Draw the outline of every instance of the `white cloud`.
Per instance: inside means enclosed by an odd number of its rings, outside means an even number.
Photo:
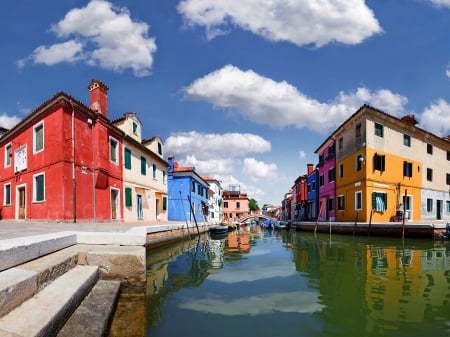
[[[450,135],[450,104],[443,99],[439,99],[428,107],[424,111],[420,117],[420,127],[435,134],[439,136],[445,136]]]
[[[364,88],[359,88],[353,93],[340,93],[335,99],[328,103],[320,102],[305,95],[299,91],[293,86],[285,81],[277,82],[271,79],[260,75],[251,70],[244,71],[232,65],[227,65],[222,68],[196,80],[184,89],[186,99],[208,101],[216,107],[234,110],[241,114],[246,119],[255,123],[264,124],[277,128],[282,128],[288,126],[294,126],[298,128],[308,128],[316,132],[325,133],[339,125],[362,105],[368,103],[391,114],[397,115],[402,113],[407,99],[386,89],[374,91]]]
[[[198,160],[208,160],[211,158],[225,158],[242,157],[250,153],[263,153],[271,150],[271,143],[258,135],[250,134],[233,133],[217,134],[208,134],[192,131],[190,132],[183,132],[171,134],[165,142],[165,152],[171,155],[174,155],[190,153],[195,154]]]
[[[261,161],[259,161],[254,158],[245,158],[243,162],[242,169],[243,173],[249,176],[253,181],[257,181],[271,179],[275,179],[277,175],[277,166],[274,162],[269,164]]]
[[[306,159],[306,154],[304,150],[300,150],[298,153],[300,159],[302,160]]]
[[[360,43],[369,37],[382,31],[380,26],[371,9],[367,7],[364,0],[323,0],[319,1],[301,0],[275,0],[271,1],[249,0],[181,0],[177,7],[178,12],[183,16],[187,26],[205,26],[207,38],[210,39],[223,34],[235,26],[272,41],[287,41],[299,46],[308,45],[314,45],[320,47],[334,41],[352,45]]]
[[[429,0],[431,3],[439,7],[450,7],[450,0]]]
[[[9,129],[18,124],[21,120],[22,119],[16,116],[9,116],[5,113],[1,113],[3,114],[0,114],[0,126],[5,127],[3,128]]]
[[[55,33],[59,38],[74,38],[65,42],[47,46],[40,46],[27,58],[17,62],[19,67],[23,67],[28,61],[50,65],[62,62],[67,62],[71,63],[83,59],[90,65],[120,72],[130,68],[135,76],[150,76],[153,62],[153,54],[157,49],[155,39],[147,36],[149,27],[146,23],[133,21],[127,9],[115,7],[109,2],[102,0],[92,0],[86,7],[73,9],[59,22],[51,27],[51,31]]]
[[[216,295],[207,297],[200,299],[195,299],[178,304],[180,308],[206,313],[220,314],[226,316],[239,316],[248,315],[252,316],[265,315],[275,312],[298,313],[311,313],[321,311],[324,306],[319,303],[318,295],[312,292],[299,291],[291,292],[268,293],[263,296],[249,296],[230,301],[219,297]]]

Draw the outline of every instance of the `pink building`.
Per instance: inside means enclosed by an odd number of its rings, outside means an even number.
[[[331,138],[327,138],[319,147],[315,152],[319,155],[318,171],[319,193],[319,221],[335,221],[336,217],[335,187],[336,173],[336,149],[335,140]]]

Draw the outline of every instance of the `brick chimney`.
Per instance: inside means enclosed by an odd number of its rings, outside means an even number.
[[[107,117],[107,91],[110,89],[104,83],[98,80],[93,79],[89,85],[88,88],[90,92],[90,102],[89,106],[91,109],[96,111]]]
[[[307,166],[307,174],[309,175],[313,172],[314,168],[314,164],[308,163]]]

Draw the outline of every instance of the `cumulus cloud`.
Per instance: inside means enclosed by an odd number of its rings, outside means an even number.
[[[300,150],[298,153],[300,159],[302,160],[306,159],[306,154],[304,150]]]
[[[404,110],[407,99],[386,89],[372,91],[366,88],[359,88],[353,92],[347,93],[342,92],[330,102],[320,102],[305,95],[292,85],[284,81],[278,82],[258,74],[251,70],[244,71],[232,65],[227,65],[222,68],[196,80],[184,89],[185,97],[189,99],[209,102],[215,107],[232,110],[242,115],[242,117],[255,123],[264,124],[277,128],[292,126],[299,128],[309,128],[314,131],[324,133],[339,125],[362,105],[367,103],[394,115],[400,115]]]
[[[450,7],[450,0],[429,0],[431,3],[439,7]]]
[[[277,175],[277,165],[274,163],[266,163],[262,161],[259,161],[254,158],[245,158],[243,162],[242,169],[243,173],[251,177],[252,181],[258,181],[270,179],[275,179]]]
[[[433,133],[439,136],[445,136],[450,135],[450,104],[443,99],[439,99],[426,108],[420,117],[420,126],[424,129]]]
[[[6,128],[6,129],[10,129],[21,121],[21,118],[20,118],[16,116],[9,116],[5,113],[1,113],[3,114],[0,114],[0,126]]]
[[[150,75],[153,62],[153,55],[157,49],[155,39],[148,36],[149,26],[143,22],[133,21],[127,9],[116,7],[104,0],[92,0],[87,6],[70,10],[62,20],[52,26],[51,30],[59,38],[70,40],[61,43],[57,43],[50,46],[38,46],[30,56],[17,62],[19,67],[24,67],[29,61],[38,64],[52,65],[63,62],[72,63],[83,59],[87,64],[119,72],[131,69],[134,75],[139,77]]]
[[[225,34],[235,26],[271,41],[286,41],[299,46],[310,45],[321,47],[333,41],[351,45],[360,43],[372,35],[383,32],[371,9],[367,7],[364,0],[324,0],[320,1],[298,0],[276,0],[270,1],[248,0],[181,0],[177,7],[178,11],[183,17],[187,27],[200,26],[205,27],[207,39],[212,39],[219,35]]]
[[[242,157],[250,153],[263,153],[271,150],[271,143],[258,135],[250,134],[235,133],[215,134],[210,134],[200,133],[196,131],[172,133],[165,142],[165,152],[173,155],[184,154],[188,152],[195,154],[198,160],[208,160],[211,158],[225,158]]]

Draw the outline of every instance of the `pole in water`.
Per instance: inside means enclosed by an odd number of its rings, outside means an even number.
[[[182,205],[183,210],[183,214],[185,219],[186,224],[189,237],[190,237],[189,228],[188,221],[187,223],[186,213],[184,207],[183,201],[181,193],[181,190],[179,190],[180,197],[180,201]]]

